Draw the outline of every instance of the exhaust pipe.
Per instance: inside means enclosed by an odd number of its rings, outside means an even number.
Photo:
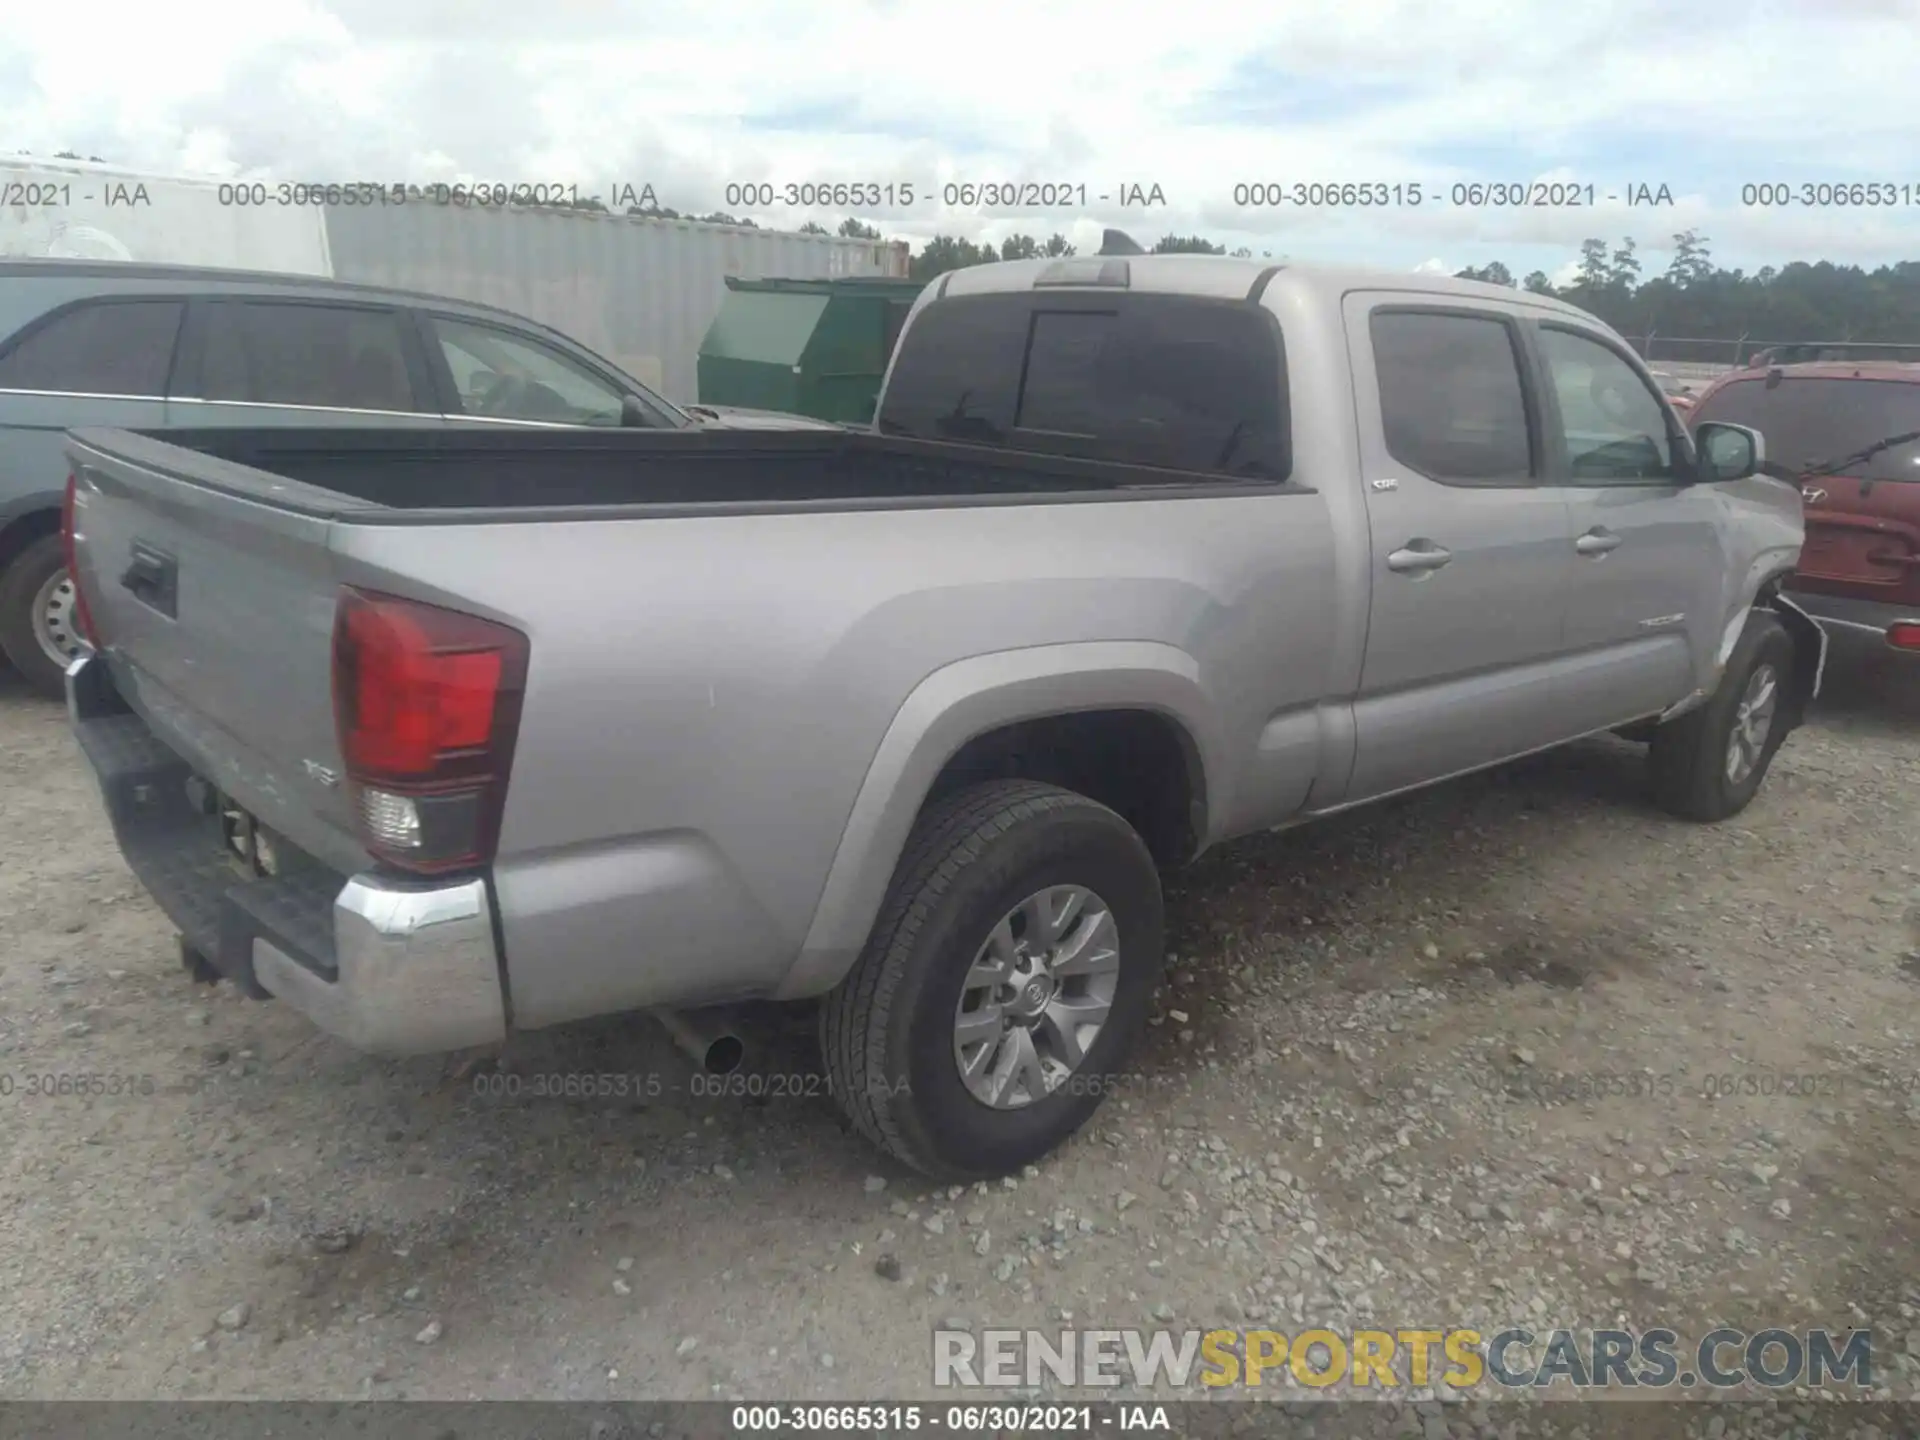
[[[657,1009],[652,1012],[679,1048],[707,1075],[728,1075],[738,1069],[745,1058],[745,1043],[735,1028],[733,1013],[724,1009],[707,1009],[688,1011]]]

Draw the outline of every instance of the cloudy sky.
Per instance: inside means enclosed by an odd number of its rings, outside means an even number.
[[[858,212],[894,237],[1064,232],[1084,245],[1113,223],[1147,241],[1172,230],[1280,256],[1452,267],[1500,259],[1516,272],[1564,269],[1586,236],[1635,237],[1649,272],[1664,265],[1674,232],[1697,228],[1719,263],[1749,267],[1818,258],[1870,264],[1920,256],[1920,128],[1911,101],[1920,65],[1920,0],[1780,0],[1680,7],[1643,0],[1590,0],[1577,7],[1537,0],[1347,0],[1335,5],[972,0],[938,5],[912,0],[541,0],[189,0],[109,7],[0,0],[0,153],[71,148],[137,169],[280,179],[558,181],[604,196],[614,184],[651,184],[663,205],[722,209],[730,182],[855,181],[914,185],[915,205]],[[1360,181],[1422,187],[1423,204],[1358,212],[1235,205],[1236,184]],[[1906,189],[1904,208],[1744,207],[1742,185],[1872,181]],[[1047,213],[943,206],[948,181],[1032,181],[1086,187],[1087,202]],[[1594,208],[1515,209],[1452,203],[1455,184],[1538,181],[1594,186]],[[838,223],[840,212],[750,207],[761,224]],[[1166,205],[1145,210],[1118,203],[1126,186],[1160,187]],[[1628,208],[1630,189],[1669,189],[1672,206]]]

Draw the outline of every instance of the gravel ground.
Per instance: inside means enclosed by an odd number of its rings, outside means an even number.
[[[1695,1337],[1717,1326],[1873,1326],[1881,1393],[1920,1390],[1920,708],[1913,689],[1842,673],[1813,723],[1791,739],[1750,811],[1719,827],[1689,827],[1649,807],[1634,746],[1597,741],[1314,827],[1217,851],[1172,883],[1173,979],[1127,1089],[1068,1147],[1020,1179],[939,1192],[880,1163],[819,1096],[704,1099],[651,1023],[636,1018],[517,1038],[500,1054],[390,1063],[359,1056],[282,1010],[187,980],[167,924],[122,865],[59,710],[0,678],[0,1076],[12,1076],[0,1135],[0,1394],[8,1397],[635,1398],[931,1396],[931,1326],[1331,1325],[1665,1325]],[[657,1077],[660,1095],[606,1100],[498,1098],[503,1079],[563,1072]],[[811,1071],[805,1017],[782,1012],[757,1027],[761,1072]],[[132,1094],[30,1096],[28,1078],[64,1072],[129,1078]],[[1473,1407],[1408,1422],[1421,1434],[1495,1433],[1503,1410]]]

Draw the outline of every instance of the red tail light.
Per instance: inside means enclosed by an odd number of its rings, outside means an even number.
[[[371,853],[397,867],[432,874],[489,863],[493,856],[524,688],[529,643],[522,633],[501,624],[423,603],[346,588],[337,604],[333,640],[333,688],[337,734],[363,840]]]
[[[75,561],[75,503],[78,477],[70,473],[65,490],[62,513],[62,542],[65,567],[75,591],[75,621],[84,639],[91,645],[98,649],[99,641]]]
[[[1887,642],[1896,649],[1920,651],[1920,621],[1901,621],[1889,626],[1886,634]]]

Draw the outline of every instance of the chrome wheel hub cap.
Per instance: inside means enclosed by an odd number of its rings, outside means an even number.
[[[1749,778],[1760,761],[1770,734],[1776,713],[1779,690],[1777,674],[1771,665],[1761,665],[1751,676],[1737,706],[1728,741],[1725,772],[1728,782],[1738,785]]]
[[[1118,932],[1110,907],[1094,893],[1080,886],[1054,886],[1031,894],[1000,919],[976,954],[963,983],[954,1021],[954,1057],[961,1079],[975,1099],[996,1109],[1021,1108],[1057,1090],[1081,1065],[1108,1018],[1119,973]]]
[[[74,583],[67,571],[63,569],[57,571],[42,585],[33,602],[32,615],[34,635],[44,654],[63,669],[86,648],[79,634],[76,613],[76,591]]]

